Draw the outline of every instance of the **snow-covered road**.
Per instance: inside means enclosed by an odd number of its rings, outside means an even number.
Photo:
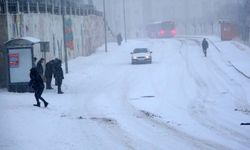
[[[250,83],[249,79],[237,71],[234,67],[238,67],[246,76],[250,70],[246,66],[250,64],[250,48],[239,49],[239,43],[233,42],[222,42],[211,36],[207,59],[204,57],[200,46],[201,38],[185,38],[150,40],[132,40],[120,47],[113,43],[109,43],[109,50],[106,54],[103,47],[90,57],[80,57],[69,62],[70,71],[63,82],[64,95],[57,95],[55,90],[44,92],[44,96],[50,103],[48,109],[40,109],[31,107],[34,101],[32,93],[9,93],[4,90],[0,90],[0,150],[83,150],[87,149],[94,150],[112,149],[161,150],[169,149],[174,150],[188,149],[193,150],[209,149],[224,150],[247,150],[250,146],[250,126],[240,126],[240,122],[250,122],[250,92]],[[149,47],[153,52],[153,64],[131,65],[130,58],[130,52],[137,47]]]

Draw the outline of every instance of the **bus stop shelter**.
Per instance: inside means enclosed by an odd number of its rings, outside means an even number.
[[[21,37],[23,38],[14,39],[10,40],[5,43],[6,55],[7,59],[7,79],[8,77],[7,87],[9,92],[27,92],[31,91],[30,86],[29,88],[28,84],[30,80],[29,74],[29,70],[33,67],[34,63],[33,62],[33,55],[34,45],[40,43],[40,40],[32,37]]]

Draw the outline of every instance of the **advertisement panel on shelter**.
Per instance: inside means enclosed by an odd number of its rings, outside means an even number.
[[[12,53],[10,54],[9,55],[9,64],[10,68],[15,68],[19,67],[19,53]]]
[[[10,83],[14,83],[29,82],[30,78],[29,75],[29,71],[31,67],[32,69],[32,53],[31,48],[19,48],[15,49],[9,49],[8,58],[9,56],[9,65],[10,79]]]

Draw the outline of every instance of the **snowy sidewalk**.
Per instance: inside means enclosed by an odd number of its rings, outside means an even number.
[[[226,60],[231,65],[239,72],[245,76],[245,77],[250,78],[250,48],[238,42],[232,41],[222,41],[218,38],[209,38],[215,45],[217,47],[221,54]]]

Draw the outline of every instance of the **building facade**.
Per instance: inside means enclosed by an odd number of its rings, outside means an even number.
[[[91,0],[15,0],[0,0],[0,66],[0,86],[2,87],[6,86],[7,79],[6,78],[7,62],[4,49],[4,43],[10,39],[22,37],[34,37],[39,39],[42,41],[48,41],[50,44],[50,50],[46,55],[38,50],[34,51],[34,55],[39,59],[45,56],[48,61],[54,58],[59,58],[64,60],[66,52],[69,59],[75,58],[79,56],[87,56],[95,52],[96,48],[100,46],[104,43],[104,39],[103,16],[102,12],[96,9]]]

